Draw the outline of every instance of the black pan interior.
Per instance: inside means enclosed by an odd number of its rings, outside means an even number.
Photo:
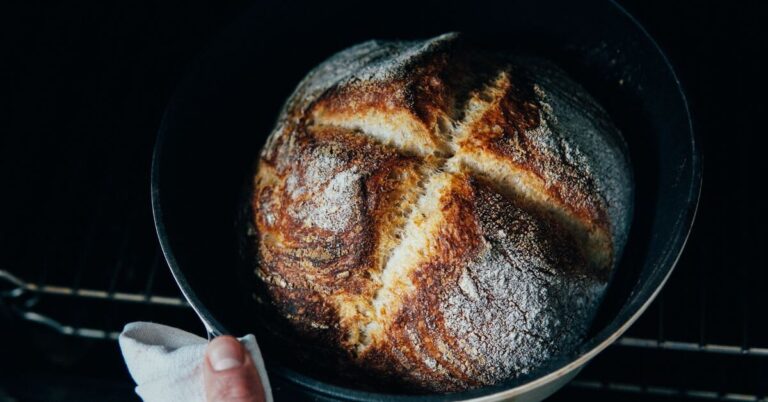
[[[243,279],[238,251],[239,226],[235,223],[242,191],[259,150],[271,130],[282,103],[302,77],[314,66],[337,50],[368,39],[419,39],[450,31],[465,32],[466,39],[481,46],[536,55],[555,61],[599,100],[622,131],[629,146],[636,183],[635,215],[627,249],[590,335],[580,350],[569,356],[562,356],[534,374],[500,385],[451,396],[460,397],[479,396],[506,389],[553,370],[595,346],[623,325],[651,296],[671,270],[683,246],[694,215],[700,183],[700,163],[693,137],[685,98],[667,60],[643,29],[615,3],[600,1],[580,2],[550,0],[533,2],[390,2],[371,5],[316,2],[260,3],[223,33],[192,66],[165,113],[157,143],[153,168],[153,202],[160,239],[172,270],[193,303],[220,333],[258,333],[271,372],[305,386],[348,399],[381,398],[315,372],[286,353],[280,340],[264,334],[248,281]]]

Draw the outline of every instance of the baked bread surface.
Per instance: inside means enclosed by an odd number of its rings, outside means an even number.
[[[573,351],[587,331],[627,236],[633,187],[621,137],[599,105],[559,70],[546,62],[478,51],[464,46],[456,33],[417,42],[366,42],[338,53],[310,72],[287,102],[258,162],[251,202],[258,266],[255,273],[265,284],[272,304],[307,341],[333,348],[352,365],[419,390],[454,391],[492,384],[531,372],[553,356]]]

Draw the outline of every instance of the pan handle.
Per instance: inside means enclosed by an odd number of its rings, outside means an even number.
[[[218,331],[211,326],[204,320],[202,320],[205,327],[206,334],[209,342],[215,338],[216,337],[223,335],[223,334]]]

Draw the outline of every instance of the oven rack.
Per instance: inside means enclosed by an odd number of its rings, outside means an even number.
[[[121,317],[111,316],[111,324],[100,325],[98,320],[85,322],[77,314],[73,322],[56,315],[64,300],[75,303],[74,311],[87,311],[95,304],[108,304],[113,311],[123,311],[128,306],[140,308],[142,312],[137,315],[138,319],[153,321],[155,316],[184,317],[173,324],[192,331],[200,331],[199,324],[191,308],[179,293],[159,250],[156,246],[148,270],[144,270],[141,287],[133,286],[133,291],[124,290],[121,286],[119,273],[127,268],[119,263],[104,287],[67,286],[62,284],[30,281],[18,274],[6,269],[0,269],[0,299],[21,320],[48,328],[64,336],[115,341],[124,322]],[[635,382],[631,377],[615,380],[602,375],[610,371],[610,364],[595,363],[590,365],[563,391],[556,395],[555,399],[571,393],[621,397],[633,395],[651,400],[671,400],[767,401],[764,385],[756,384],[752,392],[746,392],[743,387],[736,390],[707,388],[705,383],[694,386],[649,383],[650,379]],[[736,344],[701,342],[707,338],[701,327],[696,340],[674,340],[664,336],[665,315],[664,306],[668,297],[661,296],[639,322],[638,330],[634,327],[606,351],[605,355],[622,356],[633,351],[692,355],[727,356],[735,358],[760,359],[763,368],[768,361],[768,346],[748,344],[746,335]],[[658,337],[645,336],[649,322],[656,325],[653,331]],[[53,301],[54,310],[45,306],[46,301]],[[47,275],[38,275],[41,279]]]
[[[131,293],[93,289],[79,289],[62,286],[26,282],[6,270],[0,270],[0,281],[4,280],[14,286],[8,290],[0,291],[0,297],[11,298],[19,298],[25,295],[34,295],[38,296],[48,295],[65,296],[87,300],[93,299],[108,300],[114,302],[139,303],[157,306],[191,308],[186,300],[179,296],[169,296],[155,295],[151,293],[153,276],[149,277],[147,283],[147,291],[143,293]],[[737,355],[751,355],[763,357],[768,357],[768,347],[755,347],[740,345],[726,345],[641,338],[629,336],[623,336],[616,341],[614,346],[633,348],[639,348]],[[70,335],[91,338],[98,338],[117,339],[118,331],[109,331],[93,328],[79,328],[62,324],[52,318],[30,311],[19,311],[22,317],[27,320],[48,326],[64,335]],[[584,386],[588,388],[595,388],[594,382],[587,382]]]

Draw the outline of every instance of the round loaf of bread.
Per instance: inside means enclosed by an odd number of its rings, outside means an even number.
[[[492,384],[531,372],[552,357],[576,349],[590,325],[627,236],[632,202],[631,174],[623,140],[601,107],[564,73],[547,62],[478,50],[462,43],[457,34],[447,34],[422,42],[370,41],[339,52],[310,72],[287,102],[259,159],[251,200],[258,278],[265,283],[270,302],[298,333],[337,351],[359,369],[421,390],[454,391]]]

